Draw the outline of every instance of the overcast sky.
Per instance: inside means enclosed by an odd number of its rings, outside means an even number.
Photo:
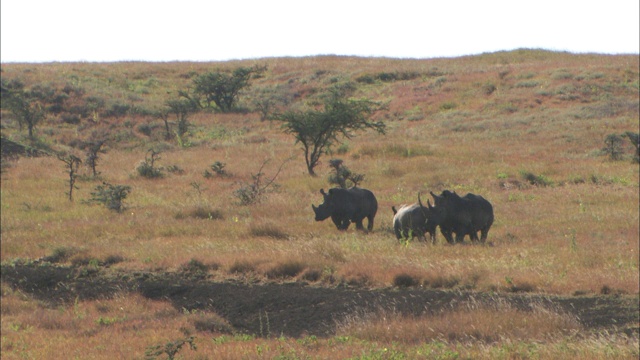
[[[303,0],[182,0],[178,1],[144,0],[2,0],[0,4],[1,26],[1,62],[15,62],[88,61],[93,62],[134,61],[211,61],[285,56],[348,55],[402,58],[422,58],[449,57],[522,48],[535,48],[582,53],[586,52],[639,54],[640,0],[577,1],[569,0],[440,0],[436,1],[404,0],[325,0],[321,1]]]

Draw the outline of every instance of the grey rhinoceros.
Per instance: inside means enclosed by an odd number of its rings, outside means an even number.
[[[315,221],[322,221],[330,217],[339,230],[347,230],[351,222],[355,222],[357,230],[364,230],[363,223],[364,218],[368,218],[367,231],[373,230],[374,220],[378,206],[377,199],[370,190],[354,187],[348,189],[336,188],[329,189],[327,194],[322,188],[320,191],[324,198],[324,202],[317,207],[312,205],[315,215]]]
[[[487,239],[488,233],[494,221],[494,214],[492,204],[481,196],[470,193],[461,198],[457,193],[445,190],[439,196],[431,192],[435,204],[434,208],[440,216],[427,220],[427,226],[439,226],[443,235],[449,243],[454,243],[452,233],[456,234],[455,242],[463,242],[465,236],[469,235],[472,241],[479,241],[477,233],[479,230],[481,234],[480,242],[484,243]]]
[[[428,208],[423,205],[420,198],[420,194],[418,194],[418,203],[410,205],[402,205],[398,210],[392,205],[392,210],[394,214],[393,222],[394,232],[398,240],[403,239],[409,239],[414,236],[422,241],[426,240],[425,234],[429,232],[432,243],[436,242],[436,228],[439,221],[440,212],[436,211],[435,207],[432,206],[428,200]],[[432,220],[428,222],[429,218]]]

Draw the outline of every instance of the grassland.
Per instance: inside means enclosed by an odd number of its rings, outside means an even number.
[[[623,161],[610,161],[602,152],[606,135],[639,131],[639,56],[578,55],[537,50],[521,50],[450,59],[410,60],[340,57],[280,58],[214,63],[102,63],[2,64],[2,78],[61,88],[68,85],[83,89],[85,95],[105,99],[105,108],[123,103],[139,110],[118,118],[98,113],[73,125],[53,115],[37,128],[37,147],[83,153],[73,146],[97,131],[107,131],[112,137],[98,164],[101,175],[93,179],[85,168],[71,203],[66,196],[68,175],[57,157],[20,157],[3,166],[1,190],[2,331],[2,358],[55,358],[73,348],[70,358],[142,358],[147,347],[195,335],[197,350],[182,349],[183,358],[606,358],[638,358],[638,321],[621,327],[632,331],[590,327],[570,312],[540,307],[523,311],[504,303],[482,306],[466,301],[462,307],[410,317],[386,309],[374,314],[357,312],[338,320],[331,335],[290,337],[266,333],[266,314],[260,319],[262,333],[244,333],[212,309],[182,309],[126,289],[106,296],[59,303],[33,296],[26,286],[10,286],[3,276],[9,267],[72,267],[76,274],[179,273],[196,269],[198,281],[231,282],[253,286],[305,282],[308,287],[405,291],[428,290],[485,294],[615,299],[639,303],[639,171],[628,143]],[[387,103],[388,110],[374,116],[387,124],[387,134],[359,133],[322,161],[317,177],[308,176],[300,148],[275,124],[252,112],[252,101],[266,94],[288,100],[293,108],[314,100],[325,88],[340,83],[356,85],[356,96]],[[492,202],[497,217],[486,245],[447,245],[440,234],[436,245],[396,241],[391,228],[392,205],[416,202],[417,194],[446,189],[480,194]],[[190,84],[190,73],[266,64],[268,71],[241,97],[242,114],[199,113],[192,116],[187,146],[164,140],[160,120],[144,114],[161,107],[167,99]],[[362,186],[375,192],[380,206],[373,233],[338,232],[330,222],[314,223],[311,205],[321,202],[320,188],[328,188],[328,159],[341,157],[349,168],[366,176]],[[132,186],[122,214],[83,202],[102,181]],[[240,205],[233,192],[251,181],[265,161],[264,174],[269,178],[290,157],[276,179],[277,186],[253,206]],[[162,150],[160,164],[166,176],[152,180],[139,176],[135,169],[150,148]],[[29,143],[9,112],[2,111],[2,134],[10,140]],[[227,175],[204,178],[203,173],[216,161],[224,162]],[[532,174],[545,182],[532,185],[524,175]]]

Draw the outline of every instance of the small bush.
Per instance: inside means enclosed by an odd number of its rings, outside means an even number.
[[[256,268],[254,264],[248,261],[244,260],[237,260],[228,268],[228,273],[235,274],[245,274],[253,272],[255,272]]]
[[[151,136],[154,130],[157,126],[156,126],[152,124],[147,123],[143,124],[139,124],[137,128],[138,132],[147,136]]]
[[[435,277],[430,277],[423,279],[422,286],[428,286],[435,289],[442,288],[446,288],[448,289],[453,288],[460,283],[460,278],[453,276],[433,276]]]
[[[268,278],[272,279],[281,278],[293,278],[299,274],[305,269],[305,265],[301,262],[296,260],[291,260],[276,265],[267,271],[265,274]]]
[[[213,220],[220,220],[224,219],[222,211],[203,206],[197,206],[191,210],[186,213],[180,212],[174,217],[177,219],[184,219],[185,217],[189,217],[198,219]]]
[[[167,167],[167,171],[170,173],[174,174],[181,175],[185,173],[184,169],[181,168],[177,165],[171,165]]]
[[[318,269],[308,269],[301,275],[301,279],[302,279],[306,281],[314,282],[319,281],[322,276],[322,270]]]
[[[208,266],[207,266],[199,260],[195,259],[191,259],[188,263],[182,265],[180,269],[181,269],[181,271],[190,273],[205,272],[205,274],[208,270]]]
[[[457,104],[454,102],[446,102],[442,104],[441,103],[440,109],[444,111],[452,110],[456,108],[457,108]]]
[[[146,153],[148,154],[145,158],[136,168],[139,175],[146,178],[159,178],[164,176],[161,168],[155,167],[155,162],[161,158],[159,156],[160,152],[151,149]]]
[[[487,96],[492,94],[497,90],[496,86],[492,83],[487,83],[482,86],[482,92]]]
[[[163,173],[162,173],[161,169],[157,168],[154,167],[147,162],[143,160],[136,168],[137,171],[140,176],[147,178],[158,178],[163,177]]]
[[[540,85],[539,84],[537,81],[524,81],[516,83],[515,87],[518,88],[534,88]]]
[[[257,225],[251,225],[250,230],[251,235],[261,237],[270,237],[275,239],[282,240],[288,239],[289,235],[284,231],[277,226],[273,224],[259,224]]]
[[[106,206],[110,210],[120,213],[125,209],[124,202],[125,199],[131,191],[131,187],[124,185],[113,185],[103,181],[103,184],[96,187],[93,193],[91,193],[92,197],[89,201],[91,203],[100,203]]]
[[[394,278],[393,282],[394,286],[403,288],[406,287],[412,287],[420,285],[420,280],[415,277],[412,275],[405,273],[400,273],[402,274],[397,274]]]
[[[104,262],[103,262],[105,266],[109,266],[115,264],[125,261],[125,258],[119,255],[110,255],[105,258]]]
[[[337,185],[341,188],[346,189],[351,187],[358,186],[364,179],[365,175],[353,172],[347,167],[343,164],[343,160],[339,159],[333,159],[329,161],[329,163],[333,172],[329,175],[328,180],[329,184],[333,185]]]
[[[73,125],[77,125],[80,124],[81,120],[81,118],[80,116],[75,114],[70,114],[66,113],[62,115],[61,114],[61,119],[64,123]]]
[[[219,161],[215,161],[210,167],[210,168],[212,172],[209,172],[209,170],[205,170],[203,176],[206,178],[211,178],[215,175],[220,176],[228,176],[228,173],[224,169],[226,165],[225,163]]]
[[[545,176],[543,175],[536,175],[530,172],[525,171],[521,171],[521,175],[525,181],[526,180],[529,184],[536,186],[543,187],[552,186],[553,182]]]
[[[61,263],[65,261],[78,252],[77,249],[66,247],[58,247],[53,250],[52,255],[42,258],[42,260],[47,262],[54,263]]]
[[[205,331],[213,333],[217,333],[232,334],[234,331],[233,327],[228,323],[228,321],[221,317],[216,314],[202,314],[192,321],[194,328],[198,331]]]
[[[176,354],[180,351],[185,344],[188,344],[192,350],[196,350],[197,348],[194,341],[196,337],[192,336],[188,336],[183,339],[179,339],[174,341],[168,342],[163,345],[159,345],[151,346],[146,349],[145,354],[146,359],[156,359],[163,355],[167,355],[168,359],[171,360],[175,359]]]
[[[604,141],[606,146],[602,149],[603,153],[607,155],[610,159],[615,161],[623,159],[623,137],[617,134],[610,134],[606,136]]]

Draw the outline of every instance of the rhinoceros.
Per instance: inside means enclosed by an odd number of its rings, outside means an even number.
[[[472,241],[479,241],[477,233],[479,230],[481,234],[480,242],[484,243],[488,237],[488,232],[494,221],[494,216],[492,204],[481,196],[470,193],[462,197],[451,191],[445,190],[439,196],[431,192],[439,216],[434,218],[427,222],[429,227],[439,225],[442,233],[449,243],[454,243],[452,233],[456,234],[455,242],[463,242],[466,235],[469,235]]]
[[[324,198],[324,202],[317,207],[312,205],[315,215],[315,221],[322,221],[330,217],[339,230],[347,230],[351,222],[355,222],[357,230],[364,230],[363,223],[364,218],[368,218],[367,231],[373,230],[374,220],[378,206],[377,199],[371,191],[363,188],[352,187],[348,189],[336,188],[329,189],[327,194],[322,188],[320,191]]]
[[[425,233],[429,233],[433,244],[436,240],[436,227],[439,222],[436,218],[441,214],[428,202],[428,207],[423,206],[420,197],[418,193],[418,204],[406,205],[402,205],[398,210],[393,205],[392,210],[394,214],[393,222],[394,232],[398,240],[403,239],[408,239],[414,236],[423,242],[425,239]],[[427,221],[433,217],[432,221]]]

